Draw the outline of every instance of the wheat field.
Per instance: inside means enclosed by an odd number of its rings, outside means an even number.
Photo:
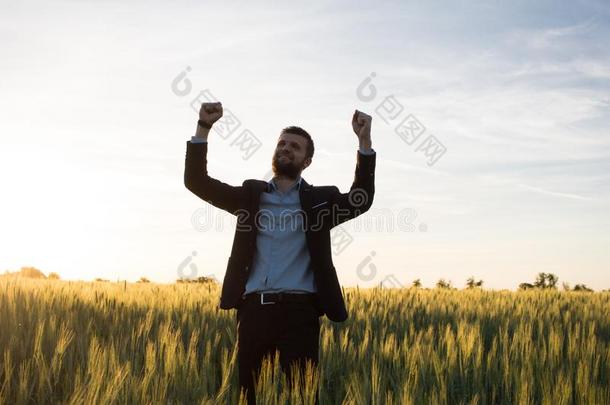
[[[307,373],[305,392],[288,391],[276,357],[265,363],[256,396],[265,404],[310,403],[318,386],[321,404],[610,404],[610,294],[541,290],[517,292],[506,291],[427,289],[344,289],[350,318],[341,324],[322,318],[319,373]],[[238,404],[235,311],[218,310],[218,285],[87,282],[12,278],[0,280],[0,404],[59,403]]]

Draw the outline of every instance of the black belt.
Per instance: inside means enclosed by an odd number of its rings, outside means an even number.
[[[250,293],[246,295],[242,299],[248,302],[255,302],[262,305],[273,304],[284,302],[316,303],[318,298],[316,293],[287,293],[281,292],[279,293]]]

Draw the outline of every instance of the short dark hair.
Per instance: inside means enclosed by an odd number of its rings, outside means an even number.
[[[288,126],[281,131],[281,134],[285,133],[289,133],[301,136],[307,139],[308,143],[307,144],[306,154],[305,158],[312,158],[314,154],[314,143],[309,133],[302,128],[297,126]]]

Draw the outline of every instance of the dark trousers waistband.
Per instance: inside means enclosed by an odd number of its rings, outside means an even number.
[[[318,295],[315,293],[290,293],[286,292],[270,293],[260,293],[256,292],[254,293],[250,293],[244,296],[243,300],[247,302],[254,302],[263,305],[286,302],[317,303]]]

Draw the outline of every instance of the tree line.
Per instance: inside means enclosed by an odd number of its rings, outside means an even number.
[[[557,290],[557,284],[559,279],[555,274],[551,273],[540,272],[533,283],[524,282],[519,284],[518,289],[520,291],[537,289],[546,290]],[[584,284],[576,284],[572,289],[568,283],[564,282],[562,285],[564,291],[573,291],[592,292],[595,291]],[[482,288],[483,284],[483,280],[477,280],[473,277],[469,277],[466,282],[465,289],[469,289]],[[458,289],[452,286],[452,282],[443,278],[441,278],[436,282],[435,287],[441,289]],[[421,279],[417,279],[412,282],[412,288],[422,288]],[[610,290],[601,290],[604,291],[610,291]]]
[[[526,282],[521,283],[517,286],[519,291],[534,290],[558,290],[557,286],[559,279],[555,274],[551,273],[540,272],[532,283]],[[19,270],[14,272],[5,271],[0,277],[9,277],[14,276],[38,279],[60,280],[60,276],[56,272],[52,272],[46,275],[40,270],[34,267],[23,267]],[[192,283],[209,284],[218,283],[218,280],[213,277],[201,276],[193,279],[181,278],[175,281],[178,283]],[[594,290],[581,283],[575,284],[573,288],[567,283],[563,281],[562,285],[563,291],[570,291],[593,292]],[[470,289],[483,288],[483,280],[477,280],[472,276],[466,280],[465,289]],[[436,282],[435,287],[441,289],[445,289],[456,290],[451,281],[441,278]],[[410,286],[413,288],[422,288],[421,279],[415,279]],[[149,279],[145,277],[141,277],[136,283],[150,283]],[[109,282],[109,280],[101,278],[95,278],[94,282]],[[601,290],[601,292],[610,291],[610,289]]]

